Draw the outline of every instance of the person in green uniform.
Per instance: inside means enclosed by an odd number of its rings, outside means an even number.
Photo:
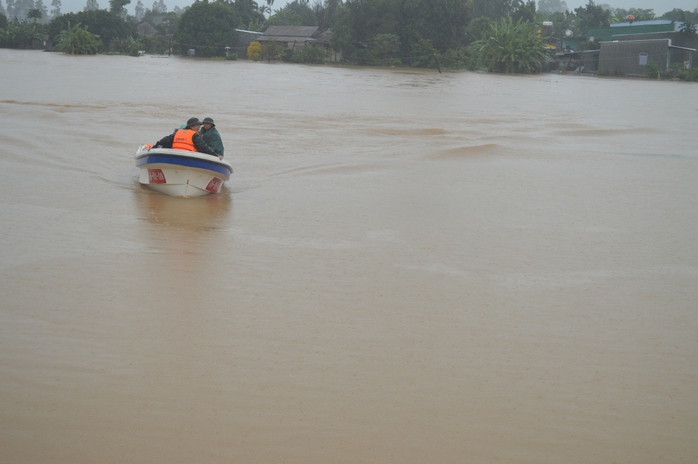
[[[199,131],[199,133],[205,142],[212,148],[216,151],[220,159],[222,159],[224,155],[224,147],[219,133],[215,126],[214,120],[209,117],[203,118],[203,127]]]

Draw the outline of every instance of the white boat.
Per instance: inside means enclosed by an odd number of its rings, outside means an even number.
[[[182,197],[194,197],[219,193],[224,182],[228,180],[233,171],[231,164],[214,156],[197,152],[163,148],[152,148],[147,145],[141,145],[135,153],[136,166],[140,169],[139,182],[144,185],[154,190],[171,196]]]

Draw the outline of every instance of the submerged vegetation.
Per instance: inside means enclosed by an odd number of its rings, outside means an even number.
[[[32,22],[16,22],[18,21],[9,22],[3,17],[5,26],[0,29],[0,46],[8,48],[25,49],[32,48],[34,41],[42,42],[44,35],[40,26]]]
[[[525,23],[520,19],[514,24],[510,18],[503,18],[497,23],[492,23],[489,30],[485,32],[485,38],[473,42],[471,50],[476,58],[478,65],[492,72],[517,73],[529,73],[540,72],[548,57],[547,50],[538,33],[538,28],[533,23]]]
[[[648,68],[647,77],[662,80],[679,80],[691,82],[698,82],[698,66],[688,70],[683,64],[677,63],[673,64],[667,71],[660,71],[658,65],[654,62],[649,62],[647,68]]]
[[[73,26],[68,23],[67,28],[61,31],[57,38],[58,42],[56,48],[68,54],[75,55],[96,54],[100,47],[99,36],[89,32],[86,27],[81,27],[80,22]]]

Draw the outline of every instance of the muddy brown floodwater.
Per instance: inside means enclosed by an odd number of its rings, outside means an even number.
[[[196,60],[173,57],[72,56],[0,49],[0,238],[0,462],[9,464],[336,463],[532,463],[698,463],[698,84],[556,75],[519,76]],[[133,155],[139,144],[155,142],[192,116],[214,118],[235,171],[220,196],[185,200],[162,196],[139,186]]]

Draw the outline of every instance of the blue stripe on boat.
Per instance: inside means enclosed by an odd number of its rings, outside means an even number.
[[[217,172],[228,178],[232,171],[226,166],[210,161],[194,158],[190,158],[181,156],[177,156],[158,154],[153,154],[137,159],[136,164],[139,167],[143,165],[160,163],[184,166],[209,170]]]

